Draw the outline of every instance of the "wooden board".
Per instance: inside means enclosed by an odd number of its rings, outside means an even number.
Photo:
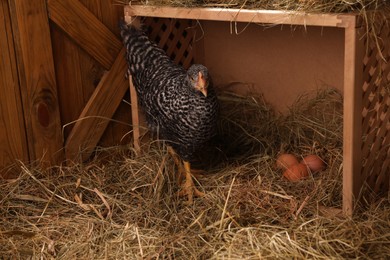
[[[343,142],[343,212],[348,215],[352,215],[356,200],[363,183],[361,174],[362,164],[361,150],[362,138],[362,106],[363,66],[364,49],[362,36],[356,28],[356,24],[351,23],[349,27],[345,29],[345,44],[344,67],[344,87]]]
[[[61,131],[59,109],[58,105],[56,84],[48,19],[45,0],[31,1],[14,0],[9,2],[11,11],[12,25],[15,41],[15,50],[18,64],[18,68],[24,112],[26,123],[27,137],[30,159],[39,161],[43,165],[59,164],[63,157],[62,151],[63,145]]]
[[[11,23],[7,1],[0,1],[0,67],[0,91],[1,95],[0,110],[0,175],[4,175],[8,173],[7,166],[14,164],[16,160],[28,161],[28,152],[23,113],[21,100],[19,83],[16,66],[16,62],[13,37],[12,36]]]
[[[130,16],[160,17],[165,18],[188,19],[218,21],[241,22],[268,24],[281,24],[294,25],[315,26],[338,27],[349,27],[349,21],[353,21],[357,15],[353,14],[320,14],[290,11],[266,10],[229,9],[225,8],[183,8],[161,7],[157,7],[141,5],[129,5],[124,8],[125,15]]]
[[[119,35],[119,20],[123,15],[123,6],[113,3],[113,1],[86,0],[79,0],[88,10],[112,32],[117,35]]]
[[[81,53],[79,47],[62,31],[57,26],[53,25],[51,30],[53,53],[57,79],[58,95],[61,116],[61,120],[63,127],[64,140],[66,140],[74,124],[70,123],[78,118],[83,108],[92,94],[95,88],[93,84],[90,75],[96,73],[92,65],[88,66],[87,61],[82,62],[85,59],[91,60],[91,58],[86,54]]]

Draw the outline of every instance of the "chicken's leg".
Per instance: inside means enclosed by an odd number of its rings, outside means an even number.
[[[175,152],[171,146],[168,146],[168,151],[171,155],[175,163],[175,164],[178,168],[178,172],[176,181],[178,185],[180,185],[182,181],[182,178],[184,174],[184,171],[183,166],[179,157],[176,152]]]
[[[191,173],[191,166],[189,162],[187,161],[183,161],[185,173],[184,171],[185,177],[185,181],[183,185],[182,184],[182,189],[179,193],[180,196],[188,195],[188,199],[187,203],[192,205],[193,201],[193,196],[196,196],[201,197],[205,195],[206,194],[202,192],[197,189],[194,184]]]
[[[192,204],[194,195],[200,197],[205,195],[204,193],[199,191],[195,186],[192,177],[191,166],[189,162],[185,161],[181,164],[181,160],[172,147],[168,146],[168,151],[172,156],[174,160],[174,161],[178,168],[178,172],[177,183],[183,187],[179,193],[180,196],[184,196],[187,195],[188,197],[188,204]],[[185,177],[185,181],[182,185],[182,178]],[[183,170],[183,166],[184,164],[184,168]]]

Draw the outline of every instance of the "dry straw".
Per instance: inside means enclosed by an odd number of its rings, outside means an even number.
[[[199,155],[198,165],[206,169],[207,174],[198,178],[197,185],[208,194],[203,198],[197,198],[192,205],[186,206],[177,195],[176,170],[163,142],[154,141],[144,145],[142,154],[137,156],[131,148],[119,147],[101,149],[90,162],[56,167],[44,170],[20,163],[9,170],[18,174],[13,177],[0,180],[0,258],[5,259],[239,259],[341,259],[345,258],[384,259],[390,254],[390,197],[373,200],[366,209],[359,206],[353,218],[340,217],[339,211],[342,203],[342,96],[337,92],[328,88],[311,96],[301,96],[285,115],[278,114],[260,98],[249,98],[225,93],[220,95],[223,111],[220,122],[219,138],[215,138],[209,148]],[[148,4],[166,4],[178,6],[214,6],[330,12],[365,11],[388,8],[387,1],[288,1],[186,1],[173,0],[169,1],[148,1]],[[275,158],[281,152],[289,152],[301,156],[311,153],[320,155],[327,163],[327,169],[298,183],[291,183],[281,177],[282,173],[274,168]]]
[[[207,193],[206,197],[196,199],[193,205],[187,206],[176,196],[177,188],[174,164],[162,142],[154,141],[144,145],[142,154],[137,156],[131,148],[121,147],[103,149],[89,163],[55,167],[46,171],[20,163],[12,169],[20,174],[13,178],[0,180],[0,258],[31,259],[256,259],[270,258],[296,259],[385,258],[390,254],[390,204],[388,198],[377,200],[365,210],[358,210],[353,219],[342,217],[337,210],[341,205],[342,151],[342,97],[336,91],[329,89],[320,92],[313,98],[301,96],[286,115],[277,114],[260,98],[246,98],[226,93],[220,95],[223,111],[220,123],[220,135],[205,152],[211,160],[202,160],[207,173],[198,179],[200,189]],[[282,150],[301,156],[310,153],[317,153],[327,161],[327,169],[300,182],[291,183],[281,177],[282,173],[274,168],[275,156]],[[228,143],[219,140],[233,140]]]

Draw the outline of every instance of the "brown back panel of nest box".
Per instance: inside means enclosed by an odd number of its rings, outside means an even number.
[[[265,100],[279,110],[284,112],[300,94],[315,93],[317,89],[331,87],[342,91],[343,81],[344,35],[343,29],[333,28],[290,26],[279,26],[267,27],[254,24],[250,24],[206,21],[202,23],[204,34],[204,61],[210,70],[216,85],[231,91],[242,94],[264,94]]]

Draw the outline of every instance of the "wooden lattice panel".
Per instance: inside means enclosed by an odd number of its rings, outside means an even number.
[[[147,18],[142,22],[148,27],[149,33],[149,38],[158,44],[176,64],[181,64],[184,68],[188,68],[194,61],[193,52],[193,45],[192,47],[195,32],[192,20],[182,20],[162,18]]]
[[[388,63],[390,60],[390,28],[387,23],[383,23],[379,30],[378,37],[375,39],[371,37],[366,46],[367,53],[364,59],[364,73],[363,96],[363,126],[362,130],[363,136],[362,150],[363,166],[362,170],[363,178],[375,192],[384,192],[389,190],[390,162],[390,66]]]

